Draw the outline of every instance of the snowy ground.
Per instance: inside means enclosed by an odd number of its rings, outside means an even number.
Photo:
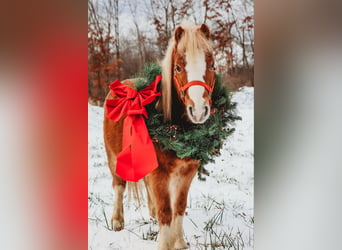
[[[236,121],[236,131],[225,142],[220,156],[216,158],[216,162],[205,167],[211,173],[205,182],[199,181],[196,176],[189,191],[184,227],[185,240],[190,243],[190,249],[253,249],[254,238],[253,234],[254,218],[253,208],[254,182],[254,89],[250,87],[245,87],[233,95],[232,101],[237,102],[238,115],[242,116],[242,121]],[[103,109],[89,105],[88,110],[88,191],[88,241],[89,249],[130,249],[134,250],[143,249],[149,250],[157,249],[158,227],[157,223],[149,217],[147,203],[138,208],[134,201],[128,202],[126,195],[124,199],[125,229],[120,232],[112,231],[108,228],[112,214],[113,202],[113,194],[111,186],[112,178],[107,166],[102,133]]]

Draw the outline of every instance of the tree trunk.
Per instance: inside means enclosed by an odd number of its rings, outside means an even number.
[[[115,41],[116,53],[116,59],[119,59],[120,57],[119,38],[119,13],[118,0],[114,0],[114,14],[115,18],[114,27],[115,37],[116,43]]]

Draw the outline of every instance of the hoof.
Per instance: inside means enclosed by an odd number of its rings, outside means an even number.
[[[124,227],[124,223],[119,221],[120,220],[116,220],[112,219],[111,222],[112,230],[117,231],[121,231]]]
[[[162,246],[159,242],[158,249],[159,250],[170,250],[170,246],[169,248],[168,246],[163,244]]]
[[[174,247],[174,248],[178,250],[183,249],[188,249],[189,247],[189,243],[186,243],[183,239],[179,239],[177,240],[176,241]]]

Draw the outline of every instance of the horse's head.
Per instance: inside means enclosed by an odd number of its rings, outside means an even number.
[[[214,64],[214,60],[210,37],[210,30],[204,23],[200,26],[196,26],[186,22],[184,23],[175,30],[174,36],[169,45],[163,64],[163,88],[162,92],[163,98],[163,107],[166,120],[171,118],[171,86],[172,82],[179,98],[184,105],[185,113],[190,122],[198,124],[203,123],[210,117],[211,94],[215,83]]]

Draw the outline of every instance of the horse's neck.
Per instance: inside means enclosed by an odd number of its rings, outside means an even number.
[[[185,108],[183,102],[180,100],[176,90],[172,84],[172,115],[171,120],[172,118],[172,124],[181,124],[186,123],[185,119],[184,118]]]

